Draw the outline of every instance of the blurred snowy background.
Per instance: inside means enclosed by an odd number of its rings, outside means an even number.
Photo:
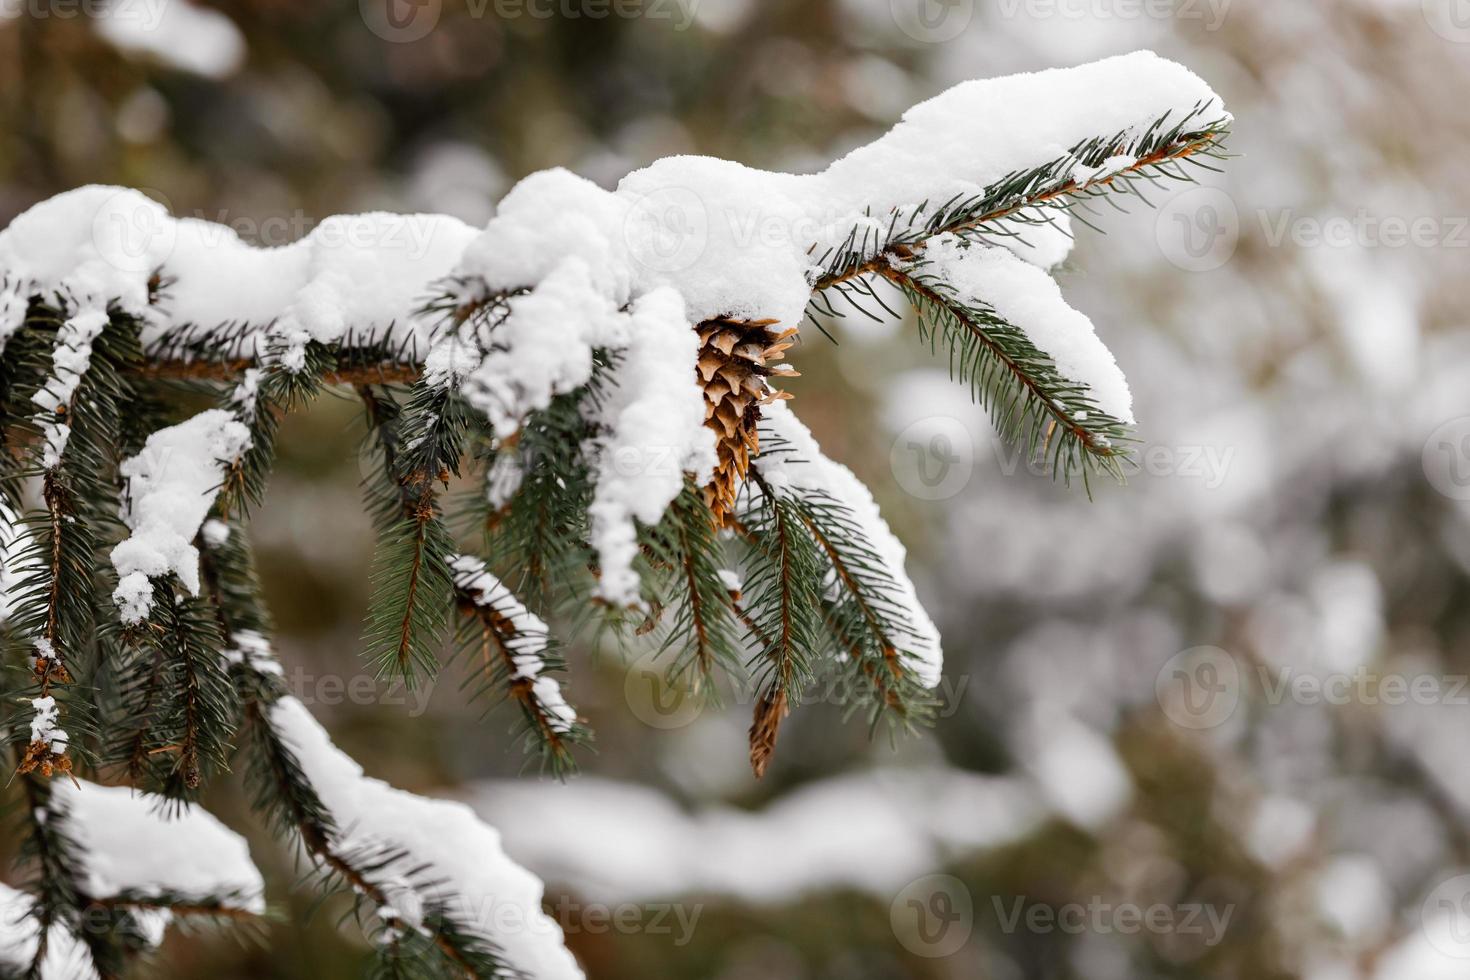
[[[668,153],[708,153],[771,169],[812,170],[884,131],[907,106],[960,80],[1071,64],[1145,47],[1186,64],[1214,85],[1237,117],[1228,172],[1202,186],[1161,186],[1131,214],[1101,214],[1058,277],[1071,304],[1090,315],[1134,385],[1142,444],[1129,486],[1062,487],[994,439],[986,420],[902,322],[846,321],[831,342],[809,329],[796,355],[795,405],[830,453],[863,476],[911,551],[911,567],[947,641],[938,729],[894,745],[843,719],[847,691],[824,691],[787,723],[772,773],[756,784],[744,762],[750,700],[703,711],[655,687],[649,665],[574,650],[571,694],[599,735],[568,786],[521,773],[507,712],[483,717],[448,673],[426,692],[376,685],[357,659],[372,534],[360,506],[352,404],[330,400],[288,423],[269,502],[252,527],[293,687],[368,771],[410,789],[466,798],[503,831],[509,852],[548,880],[548,901],[592,978],[935,978],[1425,980],[1470,977],[1470,378],[1470,18],[1463,0],[520,0],[239,0],[213,8],[177,0],[0,0],[0,224],[36,200],[84,182],[129,183],[263,245],[293,241],[328,214],[376,209],[444,211],[478,224],[519,176],[558,164],[605,183]],[[269,946],[209,933],[171,938],[168,977],[355,977],[363,954],[349,929],[304,897],[269,924]],[[283,883],[301,872],[248,817],[239,786],[222,780],[209,803]]]

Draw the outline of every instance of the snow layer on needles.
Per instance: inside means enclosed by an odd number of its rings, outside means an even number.
[[[900,652],[906,656],[907,664],[926,689],[939,685],[943,658],[938,630],[922,605],[905,570],[906,549],[885,523],[870,492],[849,469],[825,456],[809,431],[781,401],[766,406],[763,424],[775,438],[762,437],[763,446],[780,445],[781,451],[768,451],[760,457],[761,471],[773,489],[823,492],[847,507],[865,532],[864,541],[882,561],[888,578],[895,586],[894,598],[904,610],[913,633]]]
[[[305,342],[351,339],[358,344],[383,341],[424,356],[431,324],[416,312],[431,296],[432,286],[452,269],[478,232],[458,220],[440,215],[374,213],[328,217],[299,242],[273,249],[250,246],[226,225],[192,218],[174,219],[163,206],[134,190],[92,184],[49,198],[20,215],[0,235],[0,270],[7,283],[6,296],[32,292],[62,295],[74,309],[106,308],[110,303],[145,320],[144,344],[185,329],[244,324],[236,353],[260,354],[269,334],[286,343],[288,364],[299,365]],[[149,279],[161,270],[163,289],[156,306],[149,306]],[[0,337],[14,318],[13,303],[6,302]]]
[[[1079,66],[962,83],[906,111],[899,124],[879,140],[855,150],[816,177],[827,208],[833,214],[887,213],[894,208],[909,212],[924,201],[936,206],[957,196],[970,197],[1014,172],[1034,169],[1066,155],[1078,142],[1124,133],[1136,137],[1166,115],[1176,123],[1200,106],[1199,121],[1202,125],[1230,119],[1221,102],[1205,82],[1188,69],[1146,50]]]
[[[924,273],[941,277],[966,302],[990,307],[1001,318],[1024,331],[1033,344],[1050,357],[1064,378],[1088,387],[1099,409],[1124,422],[1133,422],[1131,391],[1111,352],[1097,336],[1090,320],[1067,304],[1056,282],[1045,272],[1002,248],[975,245],[948,233],[931,240],[920,267]]]
[[[8,279],[48,294],[64,293],[80,308],[104,308],[111,302],[130,312],[141,314],[148,308],[148,275],[161,264],[169,244],[167,231],[172,221],[163,207],[136,190],[90,184],[49,198],[16,217],[0,235],[0,268]]]
[[[614,605],[629,606],[639,604],[638,578],[632,567],[639,548],[635,520],[654,525],[684,486],[686,472],[694,474],[699,486],[709,481],[715,462],[714,433],[704,425],[705,409],[703,393],[691,368],[700,346],[678,293],[665,287],[641,297],[634,306],[630,320],[630,344],[615,370],[615,385],[603,407],[603,424],[609,434],[594,448],[600,461],[593,501],[589,507],[593,541],[600,563],[599,595]]]
[[[103,900],[123,896],[139,899],[169,895],[200,901],[220,898],[226,907],[257,913],[264,912],[263,879],[251,860],[246,842],[202,808],[188,803],[176,812],[160,799],[124,786],[110,787],[83,781],[55,780],[51,804],[83,858],[84,875],[78,886],[89,896]]]
[[[515,434],[527,413],[547,407],[554,396],[584,385],[591,379],[594,348],[620,348],[626,341],[626,318],[612,298],[599,290],[592,267],[576,255],[561,260],[530,292],[507,299],[509,314],[493,331],[492,349],[465,380],[464,391],[469,403],[486,414],[500,438]],[[458,338],[449,338],[445,344],[459,343]]]
[[[515,636],[507,641],[514,665],[513,678],[531,680],[533,694],[541,709],[541,713],[554,730],[565,733],[571,730],[576,721],[576,712],[565,700],[560,684],[552,677],[544,673],[546,666],[544,656],[547,648],[549,632],[544,621],[526,608],[508,587],[486,569],[482,561],[469,555],[455,555],[449,561],[457,588],[469,594],[477,606],[490,610],[508,622]]]
[[[193,543],[213,503],[228,467],[251,446],[250,430],[226,410],[212,409],[150,435],[140,453],[121,464],[120,473],[127,482],[126,506],[121,517],[133,533],[113,549],[111,557],[120,579],[114,595],[125,622],[138,622],[147,616],[152,604],[151,579],[172,572],[191,593],[199,593],[198,553]]]
[[[426,354],[432,321],[422,321],[415,311],[430,298],[430,285],[449,271],[477,232],[453,218],[438,215],[373,213],[330,217],[317,226],[305,240],[308,259],[306,280],[272,331],[287,344],[286,366],[294,370],[304,365],[304,347],[309,340],[330,343],[349,337],[383,340],[414,352],[419,360]]]
[[[465,804],[415,796],[365,776],[360,766],[333,745],[327,734],[296,698],[282,697],[270,707],[270,721],[288,745],[341,831],[333,846],[338,851],[402,852],[403,856],[369,872],[371,881],[386,893],[398,920],[411,927],[426,903],[443,903],[445,912],[482,935],[493,937],[512,966],[539,980],[580,980],[582,973],[565,947],[560,926],[541,911],[543,883],[504,855],[498,832],[481,822]]]

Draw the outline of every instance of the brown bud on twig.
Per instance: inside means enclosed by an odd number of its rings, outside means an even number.
[[[756,778],[762,778],[774,753],[781,723],[789,711],[788,700],[785,691],[779,689],[763,696],[755,707],[753,722],[749,732],[750,744],[750,761]]]

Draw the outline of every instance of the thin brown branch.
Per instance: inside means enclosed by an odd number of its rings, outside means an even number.
[[[196,903],[175,903],[123,897],[91,898],[87,904],[109,908],[166,911],[176,915],[188,916],[193,915],[246,920],[256,920],[258,915],[246,909],[228,906],[216,902]]]
[[[982,225],[1007,218],[1027,209],[1045,205],[1055,200],[1082,192],[1111,185],[1115,179],[1140,172],[1148,167],[1188,157],[1217,143],[1216,136],[1210,136],[1170,145],[1137,160],[1133,165],[1096,180],[1079,184],[1073,181],[1013,204],[934,231],[934,235],[972,230]],[[870,273],[883,273],[893,261],[913,258],[916,251],[923,250],[925,241],[896,243],[882,250],[872,258],[845,271],[823,277],[815,283],[814,290],[818,291]]]
[[[162,380],[235,381],[241,378],[248,369],[259,366],[257,361],[246,357],[227,360],[192,360],[170,359],[146,362],[138,366],[136,372],[141,378]],[[336,369],[323,373],[322,383],[334,385],[410,384],[418,380],[422,373],[419,365],[400,362],[385,362],[381,364],[355,366]]]
[[[514,624],[494,609],[479,605],[471,595],[459,589],[459,604],[461,611],[476,618],[481,626],[481,659],[487,679],[494,681],[492,649],[497,653],[505,671],[508,693],[534,720],[536,727],[549,750],[561,759],[569,757],[569,749],[561,733],[552,724],[535,695],[533,679],[516,676],[517,665],[509,641],[518,635]]]

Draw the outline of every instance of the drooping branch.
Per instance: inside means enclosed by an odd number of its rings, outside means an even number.
[[[1127,186],[1133,178],[1143,177],[1167,164],[1217,152],[1228,131],[1223,125],[1211,124],[1200,132],[1190,133],[1164,143],[1137,158],[1135,162],[1094,179],[1080,181],[1071,178],[1024,192],[1007,195],[991,191],[981,199],[998,197],[1005,202],[988,207],[979,203],[968,208],[949,201],[917,232],[890,236],[891,240],[870,258],[823,274],[814,282],[814,291],[821,291],[873,273],[881,274],[895,262],[911,260],[925,248],[927,240],[946,233],[963,233],[977,230],[1014,218],[1031,209],[1062,206],[1070,207],[1098,194]],[[1057,165],[1049,165],[1032,176],[1033,182]],[[1081,155],[1075,150],[1066,160],[1075,160]],[[911,217],[915,220],[922,216],[922,211]]]

